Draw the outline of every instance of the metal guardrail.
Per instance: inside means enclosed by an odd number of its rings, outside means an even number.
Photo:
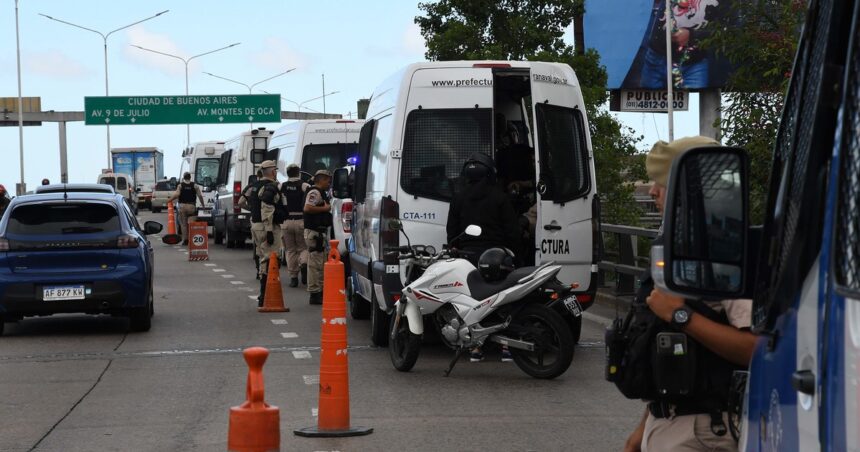
[[[647,265],[650,259],[637,256],[636,249],[636,244],[632,237],[641,237],[653,240],[658,234],[658,230],[620,225],[601,223],[601,249],[605,251],[605,234],[613,234],[617,244],[617,261],[601,260],[598,264],[601,286],[605,278],[605,272],[614,272],[616,276],[615,283],[614,296],[627,296],[635,294],[635,280],[642,275],[646,268],[636,264],[641,261]]]

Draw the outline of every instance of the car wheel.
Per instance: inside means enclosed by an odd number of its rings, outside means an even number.
[[[145,332],[151,330],[152,318],[154,314],[154,306],[152,288],[150,288],[150,294],[147,306],[139,308],[131,308],[129,311],[130,329],[135,332]]]
[[[369,319],[370,313],[371,304],[355,292],[352,282],[353,278],[350,276],[346,278],[346,284],[347,300],[349,304],[349,310],[352,318],[358,320]]]
[[[388,345],[389,337],[389,329],[390,315],[380,309],[375,294],[375,289],[372,294],[371,305],[371,340],[374,345],[381,347],[385,347]]]
[[[5,318],[4,320],[1,316],[0,318],[0,336],[2,336],[4,331],[5,325]]]
[[[153,208],[152,211],[154,213],[159,213],[161,212],[161,208]]]

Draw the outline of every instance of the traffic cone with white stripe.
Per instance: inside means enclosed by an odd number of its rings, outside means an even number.
[[[181,240],[181,236],[176,233],[176,224],[174,203],[169,201],[168,206],[168,223],[167,227],[168,233],[164,236],[162,238],[163,243],[170,245],[178,244]]]
[[[359,427],[351,427],[350,422],[347,340],[346,300],[344,285],[344,266],[337,251],[338,241],[332,240],[328,259],[324,267],[320,371],[318,411],[318,426],[294,430],[295,435],[307,437],[341,437],[366,435],[373,432],[373,428]]]
[[[289,308],[286,308],[284,304],[283,295],[280,278],[279,264],[276,252],[272,251],[270,255],[268,265],[268,271],[264,294],[263,305],[258,308],[258,312],[289,312]]]

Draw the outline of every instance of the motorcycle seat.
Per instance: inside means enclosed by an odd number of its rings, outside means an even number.
[[[474,270],[467,275],[467,284],[472,298],[478,300],[483,300],[511,287],[515,286],[519,280],[535,271],[539,267],[533,266],[517,268],[509,274],[504,280],[496,282],[486,282],[478,270]]]

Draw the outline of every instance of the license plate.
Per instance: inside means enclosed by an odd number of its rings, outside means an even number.
[[[200,212],[199,214],[198,212],[198,217],[211,217],[211,212]]]
[[[85,299],[85,289],[83,285],[77,286],[65,286],[43,287],[43,300],[47,301],[66,300],[76,300]]]
[[[568,297],[562,300],[563,303],[570,313],[576,317],[582,316],[582,311],[581,306],[578,301],[575,295],[569,295]]]

